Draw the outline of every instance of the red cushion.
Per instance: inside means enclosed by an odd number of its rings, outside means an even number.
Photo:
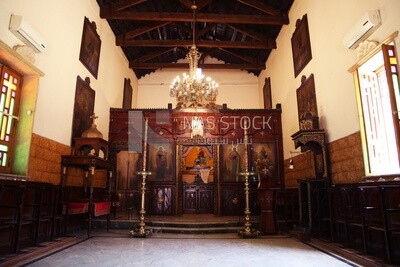
[[[72,202],[68,204],[68,214],[80,214],[87,213],[88,211],[88,203],[86,202]]]
[[[95,217],[108,214],[110,213],[110,209],[111,203],[109,202],[94,202],[94,215]]]

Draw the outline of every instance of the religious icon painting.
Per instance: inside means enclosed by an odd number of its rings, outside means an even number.
[[[82,63],[97,80],[98,75],[99,61],[100,55],[101,41],[100,37],[97,32],[97,28],[95,22],[90,22],[88,18],[85,16],[82,36],[81,45],[79,59]]]
[[[149,180],[158,181],[172,181],[174,176],[173,165],[173,147],[172,143],[165,142],[163,143],[148,143],[148,170],[153,174],[149,176]]]
[[[239,173],[245,170],[244,161],[244,154],[245,149],[244,145],[240,144],[227,144],[223,146],[222,177],[223,181],[228,182],[238,182],[243,180]]]
[[[84,81],[80,76],[77,76],[74,107],[73,114],[73,124],[72,131],[71,144],[73,143],[73,139],[81,137],[82,133],[86,130],[90,128],[92,121],[90,117],[93,115],[94,111],[95,95],[95,91],[91,88],[90,84],[90,80],[87,76]]]
[[[307,14],[305,14],[302,18],[297,20],[296,24],[296,28],[293,34],[291,39],[292,49],[293,58],[294,72],[296,78],[300,73],[311,60],[312,58],[310,39]]]

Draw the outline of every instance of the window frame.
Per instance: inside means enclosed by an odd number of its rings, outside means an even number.
[[[378,53],[382,51],[385,63],[387,60],[385,50],[387,45],[392,44],[396,53],[398,50],[395,44],[395,40],[398,36],[398,32],[395,32],[380,44],[372,50],[362,58],[353,66],[347,71],[351,72],[353,74],[354,84],[356,94],[357,106],[359,115],[360,131],[362,146],[365,174],[367,176],[383,175],[388,174],[394,174],[392,173],[375,173],[371,171],[367,139],[367,135],[365,125],[362,102],[359,74],[358,69],[369,60]],[[388,83],[390,97],[392,110],[397,110],[396,105],[396,100],[394,97],[394,91],[393,84]],[[395,134],[397,142],[397,151],[400,159],[400,149],[399,130],[399,126],[394,119],[393,124],[395,128]],[[384,68],[386,71],[386,75],[387,79],[392,76],[390,75],[384,63]],[[397,56],[397,68],[399,68],[399,62]]]

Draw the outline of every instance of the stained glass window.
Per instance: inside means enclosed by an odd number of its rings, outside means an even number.
[[[0,82],[1,86],[0,99],[0,168],[1,172],[9,172],[10,166],[10,162],[11,154],[14,138],[13,139],[16,124],[18,120],[18,114],[19,98],[22,79],[21,75],[6,67],[2,65],[1,70],[1,77]]]

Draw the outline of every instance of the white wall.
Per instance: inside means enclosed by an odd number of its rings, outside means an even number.
[[[301,76],[314,73],[319,116],[321,127],[326,128],[329,143],[359,130],[356,103],[352,76],[347,70],[357,61],[355,51],[346,49],[342,44],[342,38],[350,27],[368,10],[380,8],[383,25],[369,38],[379,41],[384,40],[387,36],[400,29],[400,0],[352,0],[323,1],[303,0],[294,2],[289,14],[290,24],[283,27],[277,42],[277,49],[272,52],[264,71],[257,77],[244,71],[232,70],[204,70],[205,75],[210,76],[220,84],[220,92],[217,100],[218,104],[226,103],[231,108],[263,108],[261,93],[265,77],[271,77],[273,104],[282,103],[283,111],[283,128],[285,157],[289,157],[289,151],[294,149],[290,135],[298,130],[296,91],[300,84]],[[166,108],[168,103],[175,105],[175,101],[169,95],[169,86],[174,77],[188,70],[159,70],[138,80],[129,68],[128,63],[120,48],[115,46],[115,38],[106,21],[99,18],[99,8],[95,0],[38,0],[34,1],[14,0],[0,0],[0,39],[11,47],[21,42],[8,29],[10,13],[21,15],[46,39],[48,47],[44,53],[37,54],[35,65],[46,74],[40,81],[34,127],[35,133],[65,144],[70,144],[76,76],[90,77],[92,87],[96,92],[95,112],[99,117],[97,124],[104,137],[108,138],[109,108],[122,106],[123,82],[125,77],[131,79],[134,90],[133,107],[146,108]],[[79,61],[79,54],[84,16],[95,22],[102,41],[98,80],[96,80]],[[294,79],[290,38],[294,32],[296,20],[307,13],[308,17],[313,59],[308,64],[298,77]]]
[[[285,159],[290,156],[289,151],[294,149],[293,141],[290,136],[299,130],[297,108],[296,89],[300,86],[302,74],[309,78],[310,73],[314,74],[318,111],[320,119],[320,126],[326,130],[329,143],[360,130],[357,110],[355,92],[352,74],[346,71],[357,62],[356,51],[345,48],[342,43],[342,39],[350,28],[357,22],[366,11],[376,9],[380,10],[383,25],[368,39],[381,42],[394,32],[400,30],[400,0],[349,0],[325,1],[303,0],[294,2],[289,14],[290,24],[283,27],[277,42],[277,49],[273,51],[266,64],[266,70],[259,75],[259,89],[261,94],[262,87],[265,77],[271,77],[271,81],[273,104],[282,103],[283,114],[282,112],[284,148]],[[312,59],[298,76],[294,78],[291,44],[291,38],[295,28],[296,20],[302,18],[305,13],[308,19],[312,53]],[[396,46],[399,47],[399,39]]]
[[[36,54],[36,66],[46,74],[40,80],[33,132],[37,134],[65,144],[70,144],[76,81],[78,75],[83,78],[90,77],[91,87],[96,91],[95,104],[95,114],[100,117],[96,122],[98,128],[102,133],[105,139],[108,139],[109,113],[109,107],[122,107],[122,99],[124,78],[130,78],[136,95],[137,80],[120,48],[115,46],[115,38],[106,20],[100,19],[99,14],[99,6],[95,0],[38,0],[34,1],[14,0],[0,0],[0,39],[11,47],[17,44],[23,44],[8,30],[10,14],[20,15],[30,23],[34,28],[47,41],[47,48],[45,52]],[[101,48],[98,79],[94,78],[79,60],[79,56],[83,25],[85,15],[91,21],[95,21],[102,43]]]
[[[204,69],[202,73],[206,76],[209,76],[219,84],[219,91],[216,103],[221,105],[225,102],[229,108],[259,108],[263,107],[263,101],[259,99],[258,84],[258,79],[256,76],[245,71],[237,70],[224,70]],[[168,103],[172,103],[174,108],[176,105],[176,100],[169,96],[170,85],[176,76],[180,75],[184,72],[188,73],[188,69],[166,69],[164,70],[158,70],[139,79],[138,98],[137,104],[139,108],[166,108]],[[206,63],[215,63],[216,59],[206,59]],[[179,61],[183,63],[188,61]]]

